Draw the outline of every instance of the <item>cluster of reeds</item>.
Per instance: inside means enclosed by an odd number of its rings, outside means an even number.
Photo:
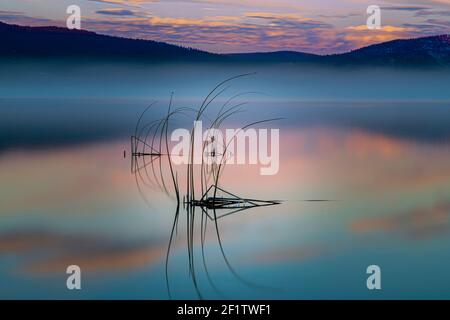
[[[131,141],[131,169],[135,177],[139,191],[145,200],[151,205],[143,189],[143,185],[158,187],[165,193],[176,201],[176,208],[166,258],[166,282],[169,295],[171,297],[168,270],[170,252],[179,221],[181,205],[186,213],[187,243],[190,275],[199,298],[202,298],[196,275],[196,267],[194,256],[194,243],[196,212],[200,213],[200,244],[202,256],[202,262],[208,281],[217,293],[222,294],[215,285],[208,271],[204,249],[206,232],[208,225],[208,220],[212,221],[214,229],[225,264],[234,276],[242,282],[251,286],[257,286],[244,279],[235,271],[225,253],[220,235],[218,221],[222,218],[248,209],[279,204],[280,201],[254,199],[241,197],[225,190],[220,184],[220,178],[224,171],[227,157],[223,156],[227,153],[231,141],[223,141],[223,155],[217,155],[213,152],[207,153],[208,141],[214,140],[214,136],[204,140],[202,148],[202,159],[199,168],[194,165],[194,153],[195,127],[191,128],[189,155],[189,161],[185,169],[185,185],[180,182],[180,176],[171,160],[169,137],[169,127],[180,117],[186,117],[195,123],[200,120],[209,119],[205,114],[209,106],[226,92],[232,81],[251,74],[242,74],[227,79],[215,86],[206,97],[198,108],[186,107],[174,107],[172,94],[165,115],[159,119],[145,122],[146,116],[157,103],[153,103],[144,110],[138,120]],[[215,117],[208,121],[210,129],[219,130],[226,120],[243,111],[246,102],[237,101],[244,96],[256,92],[244,92],[233,95],[222,102]],[[277,120],[279,118],[254,121],[243,125],[240,130],[262,123]],[[163,166],[168,166],[170,184],[165,177]],[[221,156],[220,161],[208,161],[207,157],[216,157]],[[219,215],[218,211],[224,211]]]

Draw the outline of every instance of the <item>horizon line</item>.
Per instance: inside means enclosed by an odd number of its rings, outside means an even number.
[[[182,48],[196,50],[205,53],[213,55],[219,55],[224,56],[228,55],[251,54],[262,54],[286,52],[304,54],[322,57],[346,54],[362,49],[382,44],[389,43],[397,41],[422,39],[435,37],[450,36],[450,33],[437,34],[433,35],[429,35],[420,37],[406,38],[399,38],[386,41],[382,42],[379,42],[349,50],[349,51],[324,54],[314,53],[309,52],[305,51],[287,50],[263,51],[241,52],[222,53],[218,53],[196,48],[191,46],[186,46],[163,41],[159,41],[151,39],[137,38],[133,38],[106,34],[93,31],[86,29],[71,29],[64,27],[53,25],[32,26],[28,25],[14,24],[8,23],[1,20],[0,19],[0,23],[11,26],[24,27],[36,29],[39,28],[54,28],[66,30],[70,32],[86,32],[93,33],[97,35],[110,37],[115,38],[133,40],[154,42],[161,43]]]

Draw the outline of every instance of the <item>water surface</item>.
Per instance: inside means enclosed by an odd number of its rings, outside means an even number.
[[[448,73],[383,70],[318,70],[278,66],[262,68],[251,66],[235,68],[180,66],[44,65],[30,62],[6,67],[0,78],[0,298],[125,298],[166,299],[165,256],[176,207],[176,203],[157,188],[145,188],[147,204],[137,190],[135,178],[130,172],[130,158],[123,158],[123,150],[129,150],[129,140],[140,112],[154,99],[161,101],[150,118],[163,114],[172,90],[177,105],[196,106],[214,85],[230,75],[257,70],[256,75],[235,83],[230,90],[262,92],[248,97],[247,111],[229,122],[233,127],[252,119],[281,117],[285,119],[266,126],[280,129],[280,172],[274,176],[260,176],[258,166],[228,166],[221,183],[228,190],[245,197],[285,200],[281,205],[249,210],[219,220],[221,237],[229,262],[244,279],[272,289],[258,289],[247,286],[234,277],[223,260],[213,228],[209,229],[205,248],[209,273],[220,293],[210,286],[203,269],[199,245],[194,250],[199,287],[206,298],[294,299],[379,298],[450,298],[447,271],[450,265],[447,253],[450,249],[450,146]],[[186,242],[186,216],[182,212],[169,263],[170,284],[173,298],[198,298],[189,274]],[[67,291],[65,268],[73,263],[82,267],[82,291]],[[373,292],[366,289],[366,268],[373,263],[382,268],[382,291]],[[307,202],[308,198],[335,200],[327,202]]]

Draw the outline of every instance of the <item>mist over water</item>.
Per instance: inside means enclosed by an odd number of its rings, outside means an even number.
[[[14,60],[0,62],[2,69],[0,76],[1,89],[0,93],[3,98],[12,97],[51,98],[125,98],[168,99],[167,95],[173,90],[178,98],[197,99],[204,96],[212,86],[231,76],[247,73],[256,73],[255,76],[239,80],[239,85],[245,90],[262,92],[279,100],[329,100],[333,101],[352,100],[449,100],[448,84],[450,77],[449,70],[404,69],[384,68],[342,67],[330,68],[297,64],[246,64],[242,63],[230,64],[199,63],[187,64],[176,63],[168,64],[152,64],[117,62],[83,62],[68,60],[52,61]]]
[[[449,298],[448,287],[442,280],[450,266],[446,253],[450,248],[450,107],[450,72],[383,69],[328,69],[291,65],[158,65],[91,63],[21,61],[12,63],[1,62],[0,89],[0,279],[8,279],[8,286],[0,285],[0,298],[167,298],[164,274],[164,261],[176,203],[156,188],[147,189],[150,206],[141,198],[130,170],[130,158],[123,158],[123,150],[129,150],[130,139],[140,113],[155,99],[159,102],[149,118],[163,116],[173,91],[174,105],[197,107],[215,85],[228,77],[249,72],[256,74],[231,83],[230,92],[259,92],[246,95],[246,111],[226,123],[237,128],[247,121],[276,117],[284,119],[264,126],[280,129],[280,172],[275,176],[259,176],[259,166],[228,166],[221,183],[230,191],[248,197],[286,200],[279,206],[254,209],[222,219],[220,223],[222,242],[233,267],[245,278],[281,290],[263,291],[247,287],[235,279],[223,262],[214,232],[208,233],[206,251],[209,270],[218,287],[230,298]],[[197,298],[188,273],[185,224],[183,219],[175,241],[169,267],[174,298]],[[83,270],[83,289],[76,296],[65,288],[65,267],[77,263]],[[381,265],[384,289],[375,295],[366,288],[366,267],[371,264]],[[205,274],[199,271],[199,285],[207,298],[218,297],[208,284]],[[333,202],[304,202],[308,199],[333,199]],[[189,128],[193,124],[181,119],[179,126]],[[411,281],[426,276],[427,282]],[[202,258],[197,246],[195,255]],[[212,106],[211,115],[218,109]]]

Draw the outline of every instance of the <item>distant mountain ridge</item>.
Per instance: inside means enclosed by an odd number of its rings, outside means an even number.
[[[341,54],[327,55],[318,55],[300,52],[288,51],[223,54],[215,54],[195,49],[155,41],[124,38],[98,34],[94,32],[82,30],[73,30],[57,27],[32,27],[13,25],[0,22],[0,57],[27,58],[57,57],[61,58],[140,59],[148,61],[179,61],[253,63],[305,63],[344,66],[360,65],[423,66],[450,67],[450,35],[442,35],[403,40],[395,40],[372,45]]]
[[[402,65],[441,65],[450,66],[450,35],[438,35],[413,39],[401,40],[394,40],[361,48],[350,52],[334,56],[343,63],[361,63],[368,60],[375,64]]]
[[[33,27],[13,25],[0,22],[0,56],[21,57],[74,57],[85,58],[89,57],[110,58],[121,58],[125,57],[146,59],[165,60],[177,60],[181,59],[198,60],[209,60],[217,55],[194,49],[186,48],[161,42],[146,40],[131,39],[98,34],[94,32],[83,30],[70,30],[66,28],[56,27]]]

